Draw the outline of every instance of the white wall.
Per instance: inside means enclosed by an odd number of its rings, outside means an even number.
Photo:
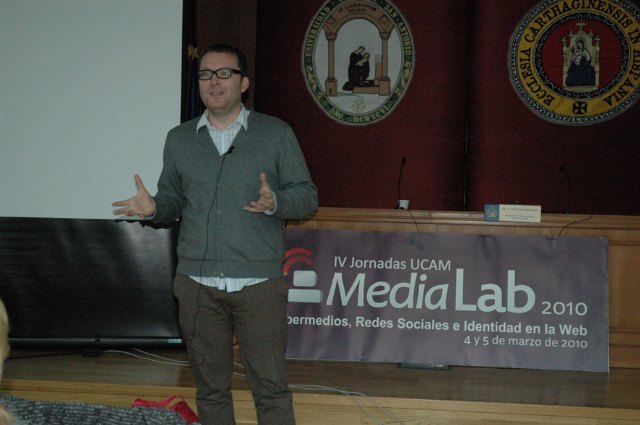
[[[164,139],[168,130],[180,121],[182,0],[0,0],[0,216],[11,217],[94,218],[113,218],[110,202],[132,196],[135,191],[133,175],[139,172],[150,192],[154,193],[161,167]]]

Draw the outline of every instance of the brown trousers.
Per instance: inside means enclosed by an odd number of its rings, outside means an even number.
[[[233,334],[237,338],[241,357],[252,392],[259,425],[295,425],[291,393],[288,386],[286,368],[287,322],[287,288],[283,278],[276,278],[230,293],[200,284],[186,276],[178,274],[174,280],[173,293],[178,301],[180,326],[187,349],[197,387],[197,409],[203,425],[235,425],[235,421],[231,391],[233,367]]]

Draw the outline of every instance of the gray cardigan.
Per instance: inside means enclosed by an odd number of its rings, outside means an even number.
[[[284,221],[291,219],[303,219],[316,211],[318,203],[316,188],[311,179],[301,150],[292,129],[280,119],[253,111],[248,116],[248,130],[242,128],[234,140],[230,152],[220,156],[205,127],[196,132],[197,118],[176,127],[168,133],[164,150],[163,169],[158,182],[158,191],[154,198],[156,209],[155,222],[168,223],[180,219],[177,272],[190,276],[263,277],[268,278],[281,276],[284,251]],[[259,198],[259,173],[264,171],[277,200],[277,209],[273,215],[252,213],[242,210],[249,202]]]

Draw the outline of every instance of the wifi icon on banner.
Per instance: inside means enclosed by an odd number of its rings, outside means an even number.
[[[312,270],[295,270],[293,273],[293,284],[294,288],[288,290],[288,299],[290,302],[305,303],[321,303],[323,299],[323,295],[322,291],[316,288],[318,284],[317,273]],[[291,268],[294,264],[301,263],[312,266],[312,251],[304,248],[292,248],[285,253],[285,258],[283,270],[285,276],[288,276]]]

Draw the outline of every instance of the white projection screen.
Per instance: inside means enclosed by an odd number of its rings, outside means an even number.
[[[127,198],[135,193],[133,174],[140,173],[148,190],[154,194],[162,163],[162,150],[167,131],[180,122],[182,23],[182,0],[0,0],[0,217],[23,217],[113,219],[111,201]]]

